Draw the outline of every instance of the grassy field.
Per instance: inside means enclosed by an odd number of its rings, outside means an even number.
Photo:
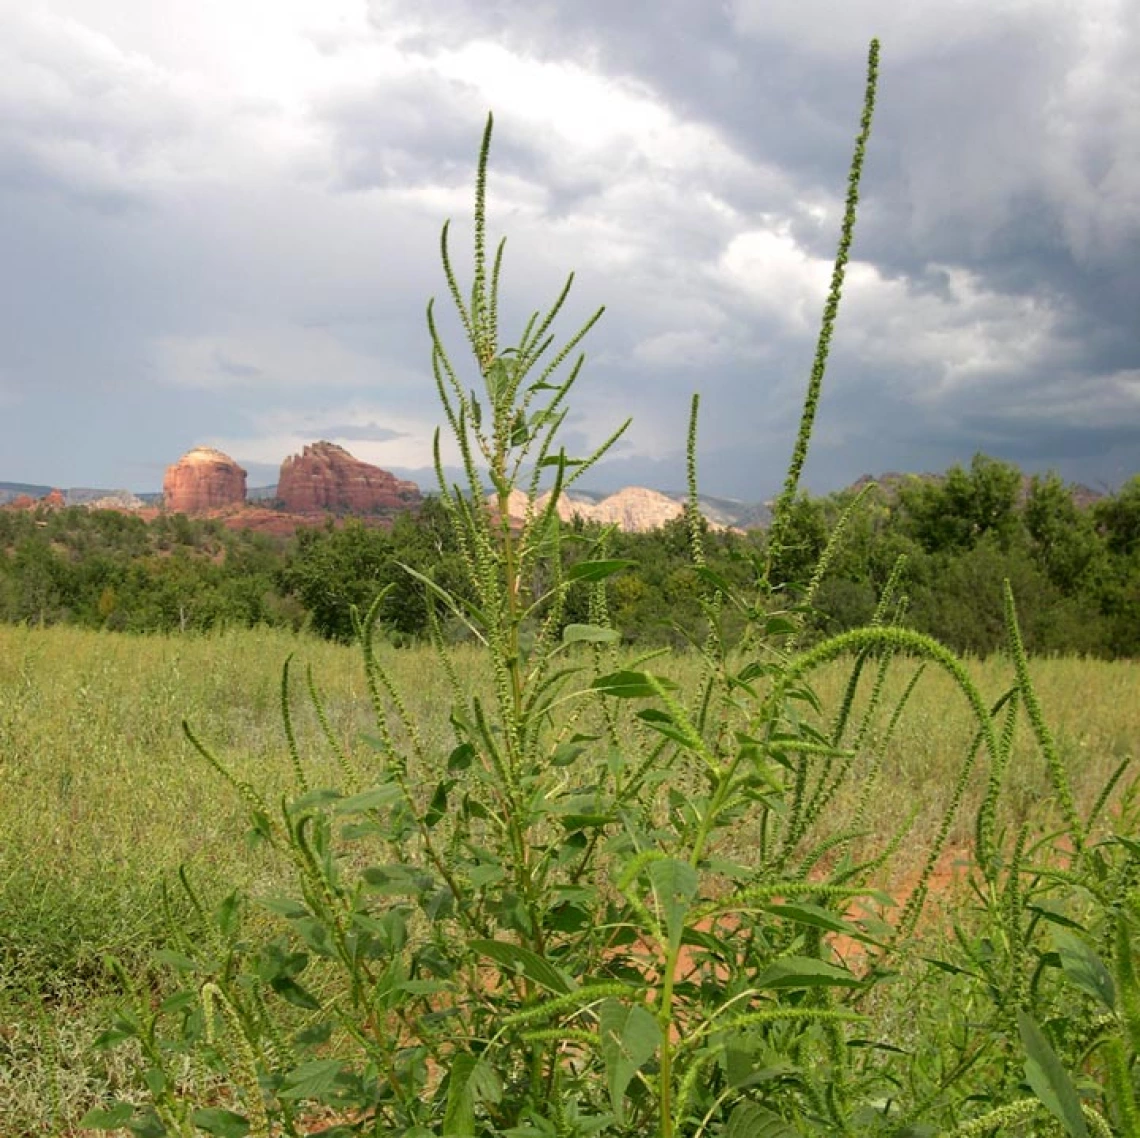
[[[0,1133],[6,1137],[74,1132],[75,1119],[126,1076],[113,1059],[90,1054],[89,1043],[105,1026],[115,988],[102,962],[105,953],[119,955],[136,975],[146,975],[151,954],[166,940],[159,884],[183,865],[207,895],[236,886],[271,890],[280,867],[244,841],[247,819],[238,797],[186,742],[180,726],[184,718],[238,777],[257,785],[271,802],[291,785],[279,707],[281,665],[292,653],[296,732],[312,785],[335,784],[339,777],[303,694],[305,668],[311,664],[335,731],[364,771],[372,753],[363,736],[371,722],[357,651],[276,631],[234,632],[206,638],[137,638],[72,630],[1,627],[0,635]],[[1140,664],[1059,659],[1034,661],[1033,673],[1048,721],[1071,773],[1078,805],[1087,811],[1111,770],[1135,749],[1140,733]],[[916,836],[936,823],[970,737],[965,704],[949,683],[933,675],[924,679],[892,742],[875,792],[873,822],[883,830],[917,809]],[[443,760],[453,744],[435,658],[426,651],[383,649],[433,752]],[[1049,822],[1051,807],[1045,769],[1031,738],[1022,731],[1011,764],[1001,823]],[[983,694],[992,702],[1010,685],[1010,665],[997,657],[970,665]],[[904,876],[921,861],[922,843],[916,840],[892,872]],[[839,672],[816,684],[827,706],[839,702]],[[951,848],[967,848],[971,829],[965,819],[950,837]],[[683,679],[694,663],[679,657],[659,666]],[[829,824],[841,828],[850,801],[829,812]],[[750,837],[743,827],[738,849],[723,852],[745,857]],[[896,678],[900,691],[910,672],[903,665]]]

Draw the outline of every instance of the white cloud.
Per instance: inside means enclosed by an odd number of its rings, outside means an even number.
[[[205,441],[240,461],[277,466],[289,455],[299,454],[304,446],[321,439],[337,443],[361,460],[386,468],[421,469],[430,465],[435,424],[430,418],[392,414],[389,403],[357,401],[324,411],[298,406],[285,406],[252,415],[252,430],[245,434],[219,434]],[[400,437],[378,441],[345,436],[329,429],[330,425],[355,425],[366,427],[377,422]],[[454,465],[460,456],[445,432],[441,437],[441,451],[445,464]]]

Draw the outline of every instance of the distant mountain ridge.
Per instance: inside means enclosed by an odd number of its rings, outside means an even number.
[[[602,521],[616,521],[624,528],[652,528],[678,515],[687,498],[687,492],[627,487],[614,491],[583,490],[575,487],[559,512],[569,519],[575,513]],[[764,528],[771,522],[773,500],[748,502],[732,498],[701,494],[698,498],[699,509],[712,525],[741,530]],[[59,490],[65,504],[123,509],[162,508],[163,493],[151,492],[134,493],[120,488],[112,489],[73,487]],[[869,483],[878,484],[889,499],[897,498],[900,488],[910,481],[939,482],[945,474],[890,471],[877,475],[865,474],[837,493],[855,492]],[[54,491],[50,485],[0,481],[0,507],[21,498],[44,499]],[[246,489],[245,499],[251,515],[280,509],[279,487],[275,484]],[[1081,484],[1067,484],[1076,505],[1086,509],[1107,493]],[[1032,475],[1022,475],[1022,497],[1028,492]],[[331,444],[315,444],[320,453],[322,448],[339,454],[342,449]],[[343,451],[343,458],[365,469],[370,469]],[[412,483],[393,480],[393,484],[411,488]],[[241,525],[238,516],[228,520],[228,524]]]

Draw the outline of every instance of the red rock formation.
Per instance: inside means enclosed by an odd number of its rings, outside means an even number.
[[[42,508],[53,510],[61,509],[66,506],[66,499],[62,491],[58,489],[52,489],[49,493],[39,498],[34,498],[26,494],[22,494],[9,501],[3,508],[15,511],[31,511]]]
[[[207,447],[198,447],[188,452],[175,464],[167,468],[163,484],[164,505],[167,511],[191,514],[203,513],[217,508],[245,503],[247,472],[223,452]]]
[[[396,511],[418,505],[421,500],[420,491],[414,483],[398,479],[388,472],[358,460],[341,447],[329,442],[323,441],[304,447],[302,455],[287,457],[280,470],[277,497],[284,509],[292,513],[305,514],[323,511],[364,515]]]

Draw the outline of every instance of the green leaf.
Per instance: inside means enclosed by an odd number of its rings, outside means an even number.
[[[392,863],[387,865],[368,867],[363,871],[362,876],[367,885],[374,891],[395,896],[418,896],[431,888],[434,882],[429,874],[400,863]]]
[[[860,980],[847,970],[810,957],[790,956],[775,961],[755,981],[757,988],[778,989],[793,989],[826,986],[859,986]]]
[[[154,953],[155,960],[170,967],[179,972],[192,973],[198,971],[198,964],[190,958],[173,950],[161,949]]]
[[[485,940],[475,940],[470,943],[473,950],[496,961],[512,970],[516,969],[529,979],[547,989],[561,994],[571,991],[571,985],[563,974],[545,959],[528,949],[507,941]]]
[[[196,1007],[199,1003],[200,999],[197,990],[183,990],[174,993],[159,1004],[159,1012],[162,1016]]]
[[[1028,1083],[1042,1104],[1060,1121],[1071,1138],[1088,1138],[1088,1131],[1075,1087],[1050,1044],[1032,1018],[1020,1008],[1017,1013],[1019,1030],[1026,1053],[1025,1072]]]
[[[607,674],[597,678],[591,683],[591,688],[603,694],[617,698],[631,699],[656,697],[659,689],[676,689],[677,684],[660,677],[651,676],[647,673],[626,670]]]
[[[724,1132],[724,1138],[796,1138],[798,1132],[794,1129],[778,1115],[757,1104],[745,1101],[738,1104],[730,1116]]]
[[[107,1050],[116,1046],[124,1040],[135,1037],[139,1034],[138,1029],[122,1027],[115,1027],[100,1033],[92,1042],[91,1046],[94,1051]]]
[[[335,1059],[312,1060],[295,1068],[285,1075],[283,1088],[279,1092],[279,1097],[292,1100],[313,1099],[322,1102],[333,1088],[342,1070],[342,1063]]]
[[[1109,971],[1094,951],[1081,939],[1057,928],[1053,934],[1065,975],[1081,990],[1099,1000],[1108,1011],[1114,1011],[1116,1002],[1114,981]]]
[[[572,740],[559,744],[552,753],[550,760],[553,766],[559,767],[571,765],[578,757],[589,749],[589,743],[596,740],[597,736],[576,736]]]
[[[336,803],[332,811],[339,815],[364,813],[390,806],[401,798],[400,787],[385,783],[377,786],[369,790],[344,798]]]
[[[655,707],[644,708],[636,714],[638,718],[663,735],[684,746],[691,748],[692,740],[682,729],[677,726],[672,715],[665,711]]]
[[[487,391],[492,404],[496,404],[500,396],[510,383],[510,375],[506,361],[501,358],[496,358],[491,363],[484,375]]]
[[[305,906],[290,898],[282,898],[271,897],[256,899],[258,904],[272,912],[291,920],[305,918],[311,915],[309,910]]]
[[[220,1138],[243,1138],[251,1132],[248,1120],[243,1116],[222,1108],[213,1107],[193,1111],[191,1117],[193,1125],[209,1134],[216,1135]]]
[[[476,756],[475,748],[471,743],[465,742],[457,746],[450,754],[447,764],[447,771],[451,773],[468,769]]]
[[[270,981],[271,988],[289,1004],[308,1010],[316,1011],[321,1009],[322,1005],[309,991],[290,977],[281,975]]]
[[[448,1096],[442,1131],[444,1138],[467,1138],[475,1133],[475,1107],[482,1102],[498,1103],[502,1096],[502,1086],[494,1069],[482,1058],[469,1054],[461,1054],[454,1059],[448,1078]]]
[[[775,903],[764,906],[766,911],[801,924],[844,935],[863,941],[872,941],[865,931],[857,926],[840,918],[830,911],[820,906],[805,902]]]
[[[289,814],[296,814],[311,809],[320,807],[343,798],[343,794],[339,791],[332,788],[322,788],[312,790],[298,798],[288,805]]]
[[[659,908],[663,917],[671,946],[675,948],[680,943],[689,906],[697,892],[699,882],[696,870],[687,862],[672,858],[650,862],[646,871],[654,890]]]
[[[620,633],[615,629],[602,626],[587,624],[569,624],[564,627],[562,639],[564,644],[577,643],[614,643],[620,639]]]
[[[131,1103],[119,1102],[109,1109],[93,1109],[87,1112],[79,1122],[79,1127],[102,1130],[111,1130],[123,1128],[128,1120],[132,1118],[135,1108]]]
[[[455,779],[442,780],[438,783],[423,819],[424,825],[431,830],[445,815],[447,811],[448,795],[455,784]]]
[[[569,582],[596,582],[604,579],[622,570],[635,566],[636,562],[628,560],[614,559],[603,559],[578,562],[567,569],[565,579]]]
[[[612,1106],[620,1125],[625,1122],[624,1101],[625,1091],[637,1072],[655,1053],[661,1041],[660,1028],[654,1016],[642,1005],[627,1006],[612,998],[604,1001],[599,1010],[599,1020],[602,1056],[606,1067],[607,1081]]]
[[[733,590],[726,578],[720,573],[704,565],[694,565],[690,568],[694,574],[707,585],[727,596],[732,594]]]

